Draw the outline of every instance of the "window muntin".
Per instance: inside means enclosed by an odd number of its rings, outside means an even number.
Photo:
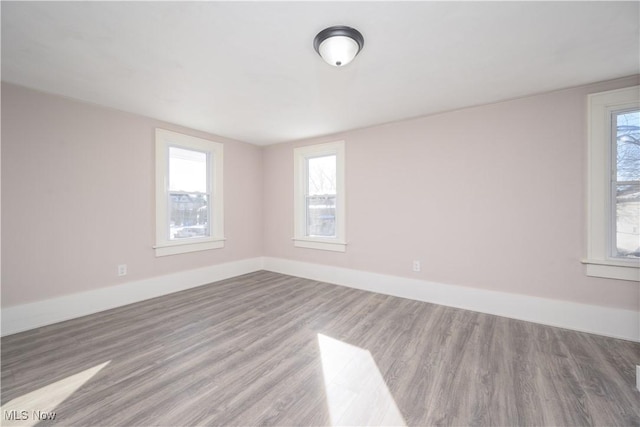
[[[223,144],[156,128],[156,246],[156,256],[160,256],[211,249],[224,247],[223,226],[223,203],[222,190]]]
[[[344,150],[344,142],[338,142],[301,147],[294,149],[294,174],[295,178],[294,191],[294,246],[343,252],[346,250],[345,233]]]
[[[612,148],[614,152],[612,158],[611,204],[614,212],[612,216],[616,220],[612,221],[611,244],[611,254],[612,258],[635,259],[640,259],[640,110],[614,112],[612,116]]]

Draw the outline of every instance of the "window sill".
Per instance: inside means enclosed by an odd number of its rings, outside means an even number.
[[[294,246],[303,248],[312,249],[331,251],[336,252],[346,252],[346,247],[347,243],[345,242],[334,240],[327,240],[304,238],[293,238]]]
[[[633,260],[626,261],[608,260],[598,260],[588,259],[581,262],[586,265],[586,276],[632,281],[640,282],[640,263]]]
[[[179,254],[200,251],[223,248],[226,239],[222,238],[223,239],[215,239],[203,241],[198,241],[167,243],[154,246],[156,257],[166,256]]]

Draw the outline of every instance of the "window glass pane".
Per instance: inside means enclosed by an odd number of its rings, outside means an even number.
[[[169,147],[169,187],[170,191],[179,192],[198,192],[207,193],[207,153],[175,147]]]
[[[634,258],[640,257],[640,184],[632,185],[617,185],[616,192],[616,241],[617,257]]]
[[[336,194],[336,155],[329,155],[331,156],[316,157],[307,159],[308,181],[308,195],[317,195]]]
[[[169,236],[171,240],[190,238],[210,237],[209,224],[209,216],[208,212],[209,206],[209,196],[201,194],[175,193],[169,193],[170,223],[170,232]]]
[[[336,237],[335,227],[336,219],[336,195],[314,195],[306,197],[306,210],[307,214],[306,235],[320,237]]]
[[[616,114],[617,138],[617,163],[616,168],[618,181],[629,181],[640,180],[640,111],[629,112]]]

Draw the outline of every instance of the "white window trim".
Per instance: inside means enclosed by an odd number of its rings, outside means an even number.
[[[346,198],[345,189],[345,146],[344,141],[326,143],[294,148],[294,246],[302,248],[323,250],[339,252],[345,252],[347,243],[346,239],[345,202]],[[306,216],[304,200],[307,177],[305,173],[306,169],[306,158],[316,157],[336,154],[336,238],[306,236]]]
[[[587,258],[582,260],[586,267],[586,274],[590,276],[635,281],[640,281],[640,260],[627,260],[611,257],[611,234],[612,226],[614,219],[611,204],[611,187],[610,183],[613,149],[611,116],[613,112],[640,108],[640,85],[616,90],[590,94],[588,98],[588,181],[587,204]]]
[[[213,249],[224,248],[223,187],[223,144],[179,133],[157,128],[156,133],[156,242],[154,247],[156,257]],[[209,164],[210,168],[208,174],[212,205],[210,231],[211,235],[207,237],[176,241],[170,241],[166,227],[168,223],[168,209],[169,179],[168,175],[169,163],[168,155],[169,147],[176,147],[207,152],[212,160]]]

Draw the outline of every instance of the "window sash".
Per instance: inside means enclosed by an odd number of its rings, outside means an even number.
[[[305,214],[306,220],[305,237],[336,238],[336,233],[337,211],[335,194],[327,194],[323,195],[305,195]],[[326,201],[333,198],[333,204],[328,204],[313,206],[319,212],[313,212],[310,202],[314,200]],[[312,230],[321,230],[314,233]]]
[[[211,216],[212,208],[215,202],[211,196],[211,193],[193,192],[184,192],[168,191],[167,204],[167,220],[166,227],[168,240],[173,241],[184,241],[187,239],[193,240],[207,238],[211,237],[211,226],[212,220]],[[206,204],[198,208],[195,215],[189,214],[189,220],[187,224],[181,222],[182,230],[172,230],[171,224],[173,220],[172,216],[173,212],[173,196],[186,196],[190,198],[195,195],[206,199]],[[204,225],[202,234],[197,233],[196,229],[192,230],[183,230],[186,228],[201,227],[199,226]],[[206,217],[203,222],[200,212],[199,214],[197,211],[206,206]],[[176,237],[175,233],[180,233],[180,231],[184,231],[183,237]],[[193,223],[194,219],[197,222]]]
[[[618,180],[619,171],[618,158],[618,152],[619,148],[618,139],[618,116],[635,112],[640,112],[638,108],[625,108],[621,109],[612,109],[611,111],[609,124],[610,128],[609,140],[610,152],[610,160],[609,165],[610,169],[609,202],[610,206],[609,217],[608,238],[609,248],[608,255],[613,259],[629,260],[638,259],[638,257],[625,255],[619,251],[621,244],[619,240],[623,232],[619,231],[620,220],[619,216],[620,204],[618,193],[618,188],[625,186],[640,188],[640,180],[628,181],[624,181]],[[636,212],[629,212],[632,215]]]

